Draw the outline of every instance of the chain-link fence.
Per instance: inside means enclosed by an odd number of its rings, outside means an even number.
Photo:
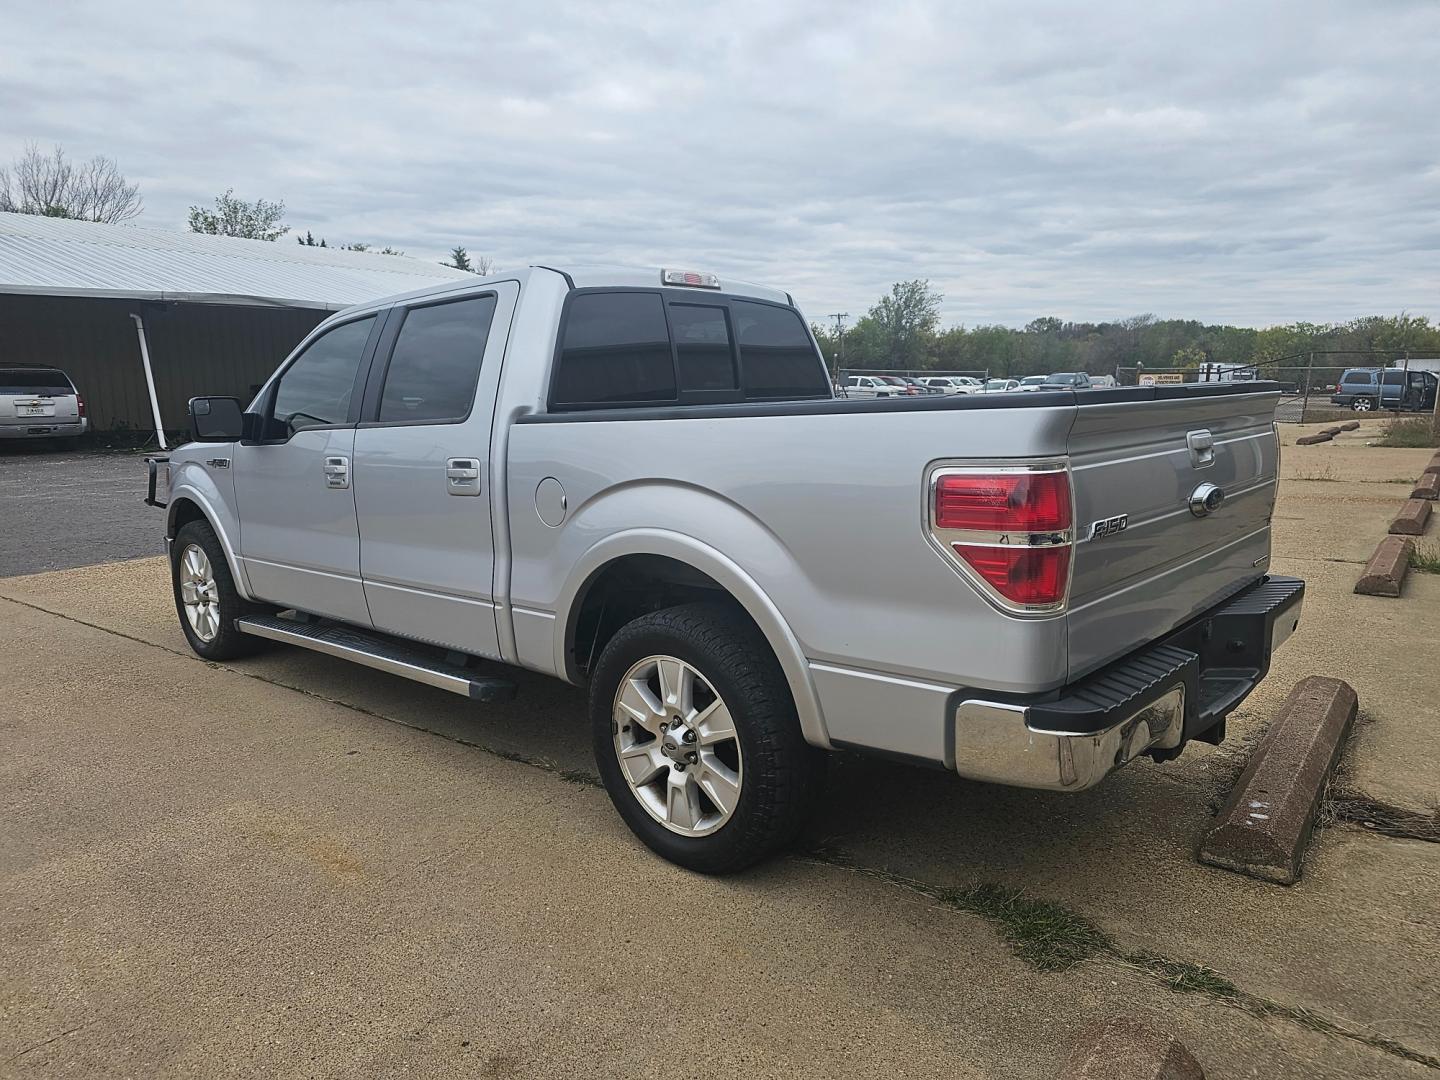
[[[1415,356],[1400,352],[1317,351],[1241,367],[1214,362],[1184,369],[1141,366],[1117,369],[1116,376],[1120,385],[1268,381],[1278,382],[1283,393],[1275,416],[1280,422],[1311,423],[1377,413],[1391,415],[1433,413],[1437,408],[1437,388],[1440,384],[1440,358]]]

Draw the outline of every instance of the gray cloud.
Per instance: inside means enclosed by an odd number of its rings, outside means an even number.
[[[1115,0],[1087,5],[752,3],[703,8],[690,4],[290,3],[234,3],[207,20],[190,5],[75,3],[9,9],[0,43],[0,159],[31,141],[63,141],[74,156],[107,152],[144,188],[147,224],[182,228],[187,207],[224,189],[286,201],[292,226],[439,259],[457,241],[510,267],[535,261],[697,266],[788,287],[812,317],[840,309],[858,315],[895,279],[925,276],[944,292],[948,321],[1021,323],[1041,313],[1093,320],[1143,311],[1253,324],[1408,310],[1440,317],[1440,91],[1433,76],[1440,49],[1440,6],[1421,2],[1162,5]]]

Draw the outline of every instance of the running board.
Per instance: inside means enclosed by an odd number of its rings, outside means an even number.
[[[516,686],[510,679],[477,674],[427,655],[425,648],[378,633],[331,622],[318,621],[305,623],[270,615],[256,615],[236,618],[236,627],[244,633],[298,646],[337,657],[488,703],[508,701],[514,697]]]

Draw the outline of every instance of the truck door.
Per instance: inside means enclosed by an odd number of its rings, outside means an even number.
[[[498,660],[491,499],[505,496],[491,484],[492,428],[502,360],[519,285],[504,281],[479,292],[437,301],[420,300],[393,310],[371,368],[362,418],[355,435],[354,464],[361,575],[370,614],[375,628]]]
[[[359,545],[351,472],[353,447],[364,379],[364,361],[378,336],[378,318],[373,314],[332,326],[306,344],[271,385],[258,406],[264,414],[262,438],[257,444],[237,444],[233,450],[233,472],[240,528],[239,551],[253,595],[266,601],[363,625],[369,622],[360,576]]]

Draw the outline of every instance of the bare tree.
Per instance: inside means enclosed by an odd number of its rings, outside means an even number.
[[[36,143],[31,143],[9,169],[0,169],[0,211],[5,211],[110,223],[128,221],[142,212],[143,205],[138,186],[128,182],[113,159],[99,155],[77,165],[67,160],[63,147],[57,145],[51,154],[42,154]]]
[[[252,202],[235,197],[232,188],[216,197],[214,210],[198,206],[190,206],[188,221],[190,231],[201,233],[273,241],[289,231],[289,227],[280,223],[286,209],[284,202],[272,203],[260,198]]]

